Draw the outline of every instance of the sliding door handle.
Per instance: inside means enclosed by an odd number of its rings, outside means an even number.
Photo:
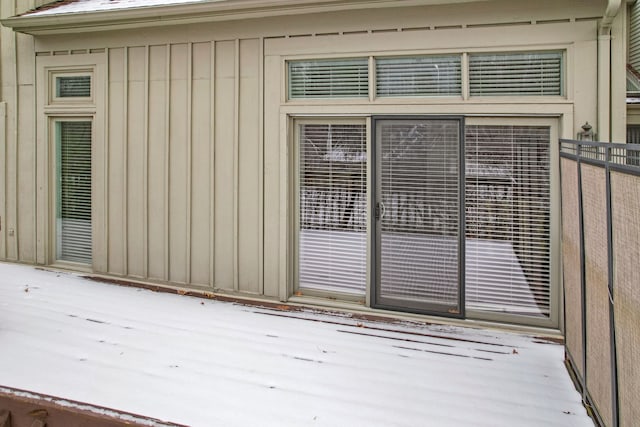
[[[384,217],[386,212],[386,208],[383,202],[377,202],[375,208],[375,216],[376,220],[382,220]]]

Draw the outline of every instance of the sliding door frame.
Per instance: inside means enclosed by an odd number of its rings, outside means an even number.
[[[465,194],[464,178],[465,174],[464,143],[465,117],[460,115],[373,115],[371,119],[371,173],[369,179],[372,200],[370,204],[369,217],[371,234],[370,265],[370,276],[371,307],[376,308],[431,315],[442,317],[461,318],[466,318],[465,303],[465,214],[464,206]],[[446,120],[458,122],[459,135],[457,148],[458,164],[458,281],[458,312],[433,310],[422,304],[403,306],[378,302],[380,298],[381,260],[381,234],[380,223],[376,216],[376,206],[379,201],[379,195],[381,186],[380,173],[380,143],[377,139],[377,122],[395,120],[403,121],[410,120],[422,121],[429,120]]]
[[[549,258],[550,265],[549,272],[549,317],[539,317],[508,313],[485,311],[470,308],[466,309],[467,318],[477,320],[535,327],[548,328],[562,328],[564,314],[562,309],[564,298],[563,294],[561,256],[561,211],[559,142],[560,129],[562,122],[562,117],[558,115],[531,115],[524,114],[507,116],[491,115],[465,115],[465,125],[527,126],[544,126],[549,127],[550,135],[549,159],[550,171],[549,181],[550,191]]]
[[[371,249],[371,236],[370,222],[366,219],[366,247],[365,292],[361,294],[322,290],[300,287],[300,162],[301,156],[299,142],[301,125],[316,124],[335,124],[339,125],[349,124],[365,126],[365,144],[367,152],[366,163],[366,171],[367,175],[366,184],[366,210],[368,215],[371,204],[371,156],[372,151],[370,119],[365,116],[323,116],[301,117],[290,116],[290,121],[292,140],[290,167],[292,174],[291,187],[291,211],[293,215],[291,219],[293,236],[290,248],[293,260],[290,271],[292,275],[293,296],[307,296],[362,304],[369,306],[371,275],[369,262]]]

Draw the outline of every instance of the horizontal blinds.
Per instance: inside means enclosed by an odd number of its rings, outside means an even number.
[[[469,86],[471,96],[539,96],[562,95],[563,56],[562,52],[528,52],[526,53],[476,54],[469,55]]]
[[[458,305],[459,187],[459,151],[460,139],[459,122],[452,120],[389,120],[377,122],[376,139],[380,145],[380,179],[379,198],[381,202],[380,237],[380,298],[408,300],[451,307]]]
[[[461,55],[451,55],[449,56],[425,56],[390,58],[376,58],[376,95],[380,97],[427,96],[461,96]]]
[[[338,98],[367,98],[369,94],[368,69],[368,58],[358,58],[354,59],[298,61],[288,61],[289,99]]]
[[[640,2],[635,2],[630,8],[629,31],[629,48],[628,59],[629,63],[636,71],[640,71]]]
[[[91,76],[65,76],[56,78],[56,96],[62,98],[87,97],[91,96]]]
[[[299,288],[327,291],[364,294],[366,285],[366,222],[367,218],[366,187],[366,174],[367,162],[365,125],[355,124],[303,124],[299,128]]]
[[[58,123],[58,248],[58,259],[62,260],[85,263],[91,263],[92,254],[91,211],[91,153],[92,123],[88,121],[65,121]]]
[[[466,198],[466,306],[471,309],[548,317],[550,310],[550,271],[549,267],[550,245],[550,170],[549,159],[550,129],[543,126],[478,126],[466,126],[465,152],[466,174],[465,184]]]

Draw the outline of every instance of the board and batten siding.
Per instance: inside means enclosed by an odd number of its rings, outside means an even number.
[[[220,22],[33,37],[0,28],[2,99],[0,106],[0,172],[0,259],[46,265],[52,263],[50,158],[42,154],[48,152],[47,120],[39,101],[46,86],[44,64],[54,68],[79,63],[102,65],[95,88],[101,91],[101,103],[88,115],[95,114],[93,273],[206,290],[227,290],[287,299],[292,293],[290,271],[290,177],[289,136],[292,116],[397,114],[538,115],[562,116],[562,137],[572,137],[585,121],[593,122],[597,114],[596,82],[596,18],[601,11],[600,1],[590,0],[577,9],[569,1],[541,0],[529,8],[504,0],[488,2],[334,12]],[[526,101],[513,103],[459,99],[392,99],[326,102],[285,101],[285,60],[324,57],[359,57],[474,52],[525,48],[529,50],[567,50],[567,99]],[[38,5],[32,0],[0,1],[1,17],[12,16]]]
[[[106,128],[107,196],[107,268],[102,273],[204,288],[213,288],[259,294],[263,292],[262,265],[262,173],[261,40],[257,38],[205,42],[111,48],[106,50],[108,72]],[[275,296],[275,291],[266,289],[265,294]]]
[[[0,65],[2,103],[0,107],[0,132],[0,202],[2,220],[0,231],[0,258],[15,261],[36,263],[36,176],[34,172],[36,160],[34,117],[35,92],[33,58],[33,41],[30,36],[14,33],[11,29],[0,27],[0,47],[2,54]],[[23,0],[0,2],[0,16],[9,16],[19,12],[28,6]],[[34,7],[35,3],[31,0],[29,6]]]
[[[263,209],[262,54],[262,38],[214,41],[159,44],[48,52],[36,56],[35,67],[39,85],[46,89],[50,71],[93,69],[94,86],[97,97],[87,109],[80,104],[69,108],[47,107],[46,90],[40,90],[36,117],[23,121],[27,124],[38,121],[38,167],[25,165],[22,170],[39,179],[38,204],[39,227],[31,227],[38,235],[38,242],[27,247],[43,252],[37,263],[50,264],[55,262],[52,246],[54,229],[49,214],[53,184],[47,177],[51,171],[49,121],[56,117],[93,117],[94,126],[93,157],[94,242],[92,272],[207,290],[220,290],[277,296],[277,287],[263,288]],[[36,262],[22,256],[21,261]]]

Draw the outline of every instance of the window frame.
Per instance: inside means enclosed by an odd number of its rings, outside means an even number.
[[[49,157],[51,160],[50,175],[49,179],[50,183],[50,219],[51,223],[50,232],[50,251],[51,257],[50,262],[56,265],[69,265],[74,267],[74,269],[81,269],[90,270],[94,261],[93,259],[95,251],[94,224],[95,213],[94,198],[96,182],[95,177],[96,172],[94,165],[96,134],[96,123],[93,115],[85,114],[74,114],[72,115],[52,115],[48,117],[49,129],[48,143],[49,147]],[[62,259],[60,255],[61,241],[59,212],[61,207],[60,182],[59,183],[60,167],[60,158],[59,153],[61,141],[59,139],[59,124],[63,122],[87,122],[91,123],[91,149],[90,153],[91,173],[91,252],[92,260],[88,263]]]
[[[567,78],[566,74],[567,66],[567,49],[537,50],[500,50],[476,51],[467,53],[468,57],[466,66],[467,92],[466,96],[470,99],[476,100],[479,99],[485,100],[496,99],[514,99],[523,98],[528,100],[543,99],[567,99]],[[519,55],[553,53],[560,53],[560,70],[559,83],[560,95],[546,95],[534,94],[530,95],[524,94],[492,95],[473,95],[471,89],[471,59],[473,56],[488,55]]]
[[[79,104],[86,105],[94,105],[95,101],[95,81],[93,68],[83,68],[79,69],[74,69],[60,70],[62,69],[49,70],[48,74],[48,90],[47,105],[52,106],[74,106]],[[75,77],[90,77],[90,95],[87,97],[65,97],[57,96],[58,79],[63,78],[72,78]]]
[[[559,149],[560,127],[563,120],[559,117],[535,117],[531,115],[522,115],[507,117],[500,117],[492,115],[466,115],[465,120],[465,132],[466,126],[483,125],[508,126],[548,126],[550,131],[550,160],[549,181],[550,191],[549,234],[550,238],[549,257],[550,262],[549,271],[549,318],[540,318],[511,313],[503,313],[478,310],[471,308],[466,308],[467,319],[526,325],[535,327],[560,328],[562,324],[563,314],[561,310],[562,305],[561,242],[560,167]]]
[[[404,55],[377,55],[372,57],[374,66],[373,72],[370,76],[370,79],[373,79],[372,85],[374,89],[373,98],[377,100],[380,99],[396,99],[400,100],[409,99],[462,99],[464,95],[465,87],[464,81],[465,77],[465,69],[464,52],[453,52],[453,53]],[[430,58],[428,57],[436,58],[459,57],[460,75],[459,85],[460,83],[459,93],[455,94],[435,95],[423,95],[419,94],[413,95],[380,95],[378,91],[378,60],[409,59],[413,59]]]
[[[36,258],[38,263],[87,272],[107,272],[107,262],[104,249],[108,234],[106,219],[106,190],[108,186],[105,173],[108,163],[108,151],[105,141],[108,136],[106,125],[106,102],[109,96],[106,92],[107,56],[105,52],[87,53],[67,55],[36,55],[36,105],[36,133],[41,136],[36,139],[36,153],[41,171],[36,199],[38,210],[46,214],[37,219],[37,229],[38,241]],[[56,231],[56,189],[55,128],[52,124],[54,120],[75,120],[73,119],[92,120],[92,184],[92,264],[82,264],[59,260],[56,251],[57,240]],[[76,74],[91,75],[91,97],[61,98],[57,102],[52,99],[55,88],[54,76],[66,76]]]
[[[330,55],[292,55],[282,56],[282,100],[285,105],[298,105],[309,104],[313,105],[330,104],[395,104],[399,102],[408,104],[467,103],[495,103],[499,102],[530,103],[552,103],[569,101],[571,89],[567,73],[571,60],[569,46],[559,46],[555,49],[547,49],[537,46],[526,49],[448,49],[440,51],[415,51],[398,53],[390,52],[369,52],[362,54]],[[560,95],[519,94],[511,95],[472,95],[470,84],[470,57],[473,55],[532,54],[537,53],[560,53]],[[461,93],[457,95],[428,96],[424,95],[408,95],[378,96],[377,89],[377,59],[423,57],[443,57],[460,55],[461,78]],[[369,97],[305,98],[291,98],[289,88],[289,63],[300,61],[323,61],[365,58],[369,59],[368,74]]]
[[[347,57],[326,57],[303,59],[293,59],[285,60],[285,89],[287,101],[318,101],[323,102],[338,100],[357,100],[361,101],[371,99],[371,62],[367,56],[349,56]],[[366,75],[367,77],[366,83],[367,91],[366,95],[356,96],[323,96],[301,97],[293,97],[291,89],[291,66],[296,63],[311,62],[327,63],[345,61],[356,61],[358,60],[362,60],[366,63],[367,71]]]
[[[370,220],[367,224],[367,267],[366,276],[367,284],[364,297],[341,293],[306,289],[301,292],[299,285],[299,229],[300,225],[299,212],[299,153],[297,141],[299,137],[298,124],[350,123],[355,124],[366,123],[367,155],[367,212],[372,213],[373,182],[376,178],[373,173],[372,120],[380,115],[372,111],[368,113],[339,113],[340,108],[335,108],[335,114],[320,115],[313,109],[303,114],[304,108],[297,113],[286,113],[281,117],[287,121],[289,153],[288,160],[289,172],[287,205],[290,213],[288,216],[289,234],[287,241],[288,260],[287,267],[288,274],[286,299],[293,302],[308,302],[309,298],[339,307],[345,304],[353,304],[362,307],[372,307],[372,263],[373,233]],[[511,313],[484,311],[467,308],[465,299],[465,319],[472,321],[482,321],[547,328],[561,328],[563,317],[561,310],[562,284],[560,254],[561,238],[560,233],[560,208],[559,153],[558,148],[559,134],[564,118],[563,114],[540,116],[530,113],[523,112],[507,115],[498,113],[476,114],[462,110],[458,115],[464,117],[465,125],[546,126],[550,127],[550,223],[549,227],[550,239],[549,317],[544,318]],[[410,116],[434,117],[438,115],[425,110]],[[382,116],[390,116],[388,112]]]
[[[366,209],[368,214],[371,209],[371,142],[370,117],[328,116],[299,117],[291,116],[289,120],[291,137],[289,142],[291,147],[290,170],[293,176],[290,182],[290,208],[292,213],[290,221],[291,232],[290,247],[291,258],[290,269],[292,288],[292,295],[289,299],[302,296],[314,297],[356,303],[368,306],[370,294],[370,262],[371,234],[370,221],[365,221],[366,246],[365,251],[365,290],[363,294],[332,291],[325,291],[308,288],[300,288],[299,272],[300,262],[300,170],[300,147],[298,143],[300,135],[300,126],[310,124],[321,125],[326,124],[363,125],[365,129],[365,146],[367,150],[366,165],[366,171],[367,175],[365,180],[366,192]]]

